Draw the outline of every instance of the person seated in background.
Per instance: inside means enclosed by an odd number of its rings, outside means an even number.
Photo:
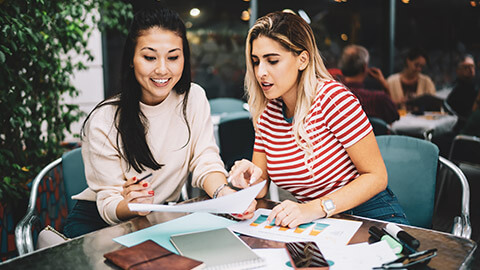
[[[274,12],[259,18],[248,32],[246,43],[246,65],[245,86],[255,129],[255,140],[252,160],[236,161],[230,172],[229,178],[235,187],[244,188],[264,180],[271,181],[296,197],[296,201],[286,200],[273,208],[267,220],[278,225],[293,227],[342,212],[387,221],[408,224],[405,214],[391,190],[387,187],[388,175],[370,123],[355,95],[346,89],[344,85],[334,80],[328,72],[317,47],[312,29],[300,16],[287,12]],[[257,197],[264,197],[269,190],[266,185]]]
[[[474,103],[472,108],[472,112],[469,116],[463,128],[461,129],[460,134],[462,134],[480,137],[480,91]]]
[[[347,88],[351,90],[354,95],[358,98],[361,105],[368,117],[377,117],[389,124],[399,119],[399,115],[395,105],[388,94],[387,94],[381,90],[365,89],[364,82],[366,77],[370,76],[376,79],[380,84],[384,86],[388,93],[388,86],[381,70],[374,67],[368,67],[369,59],[369,53],[365,47],[357,45],[350,45],[344,48],[341,58],[339,62],[339,66],[343,74],[342,81]]]
[[[462,56],[458,63],[456,70],[457,77],[453,88],[451,92],[447,98],[447,103],[459,118],[459,122],[465,123],[465,121],[469,116],[472,112],[472,109],[478,90],[475,84],[475,63],[472,55],[467,54]]]
[[[387,80],[390,96],[395,104],[401,108],[407,105],[407,103],[412,101],[417,98],[427,95],[432,96],[437,92],[434,84],[430,77],[421,73],[428,60],[426,53],[422,49],[414,48],[409,51],[406,57],[403,70],[401,72],[390,75]],[[424,102],[429,102],[431,101],[425,98]]]

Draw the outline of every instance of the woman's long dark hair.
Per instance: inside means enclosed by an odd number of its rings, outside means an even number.
[[[140,110],[139,102],[142,95],[141,87],[135,77],[134,70],[132,67],[135,47],[139,36],[146,30],[155,27],[172,31],[179,35],[182,39],[183,46],[184,66],[181,78],[173,88],[173,91],[179,95],[184,94],[182,109],[184,119],[188,129],[189,135],[187,143],[190,139],[191,132],[186,115],[186,110],[191,83],[190,51],[186,33],[185,25],[177,13],[166,8],[158,7],[150,7],[141,10],[135,14],[125,44],[122,60],[120,93],[112,98],[103,101],[97,105],[87,117],[82,128],[82,134],[85,134],[84,129],[85,125],[93,111],[105,105],[116,105],[117,109],[115,115],[115,126],[118,132],[117,137],[117,143],[119,154],[128,161],[129,166],[132,166],[139,173],[147,167],[156,170],[164,166],[156,161],[146,141],[146,136],[148,128],[148,120]],[[124,148],[120,150],[120,139]]]

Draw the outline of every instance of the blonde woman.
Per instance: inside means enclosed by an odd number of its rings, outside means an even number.
[[[258,19],[248,34],[246,42],[246,64],[247,68],[245,84],[256,131],[256,136],[252,161],[245,160],[237,161],[230,172],[230,178],[234,186],[242,188],[263,180],[271,181],[294,195],[299,202],[286,200],[273,209],[268,219],[279,225],[292,227],[320,218],[343,212],[378,219],[408,224],[403,212],[392,192],[387,187],[387,172],[369,122],[357,99],[341,84],[333,80],[326,69],[317,48],[312,30],[306,22],[298,16],[290,13],[275,12]],[[260,192],[259,197],[266,196],[268,186]]]

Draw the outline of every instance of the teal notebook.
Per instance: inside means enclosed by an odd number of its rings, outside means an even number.
[[[266,262],[260,257],[236,235],[227,228],[222,228],[213,230],[191,233],[172,235],[169,239],[181,255],[204,262],[206,265],[206,269],[248,269],[265,266]]]

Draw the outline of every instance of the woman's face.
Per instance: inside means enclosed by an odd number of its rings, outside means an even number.
[[[299,70],[302,65],[302,62],[298,56],[286,49],[278,42],[270,38],[264,36],[260,36],[252,42],[252,47],[251,60],[253,65],[256,78],[264,94],[267,99],[274,99],[282,96],[284,100],[293,98],[294,100],[296,98]]]
[[[181,78],[184,66],[184,59],[182,38],[174,32],[156,27],[143,31],[137,39],[137,43],[134,51],[133,64],[134,72],[136,79],[140,85],[142,90],[141,101],[148,105],[156,105],[160,103],[165,99],[176,84]]]
[[[420,56],[412,60],[406,58],[407,68],[411,73],[415,73],[416,74],[421,73],[421,72],[423,68],[426,64],[426,59],[422,56]]]

